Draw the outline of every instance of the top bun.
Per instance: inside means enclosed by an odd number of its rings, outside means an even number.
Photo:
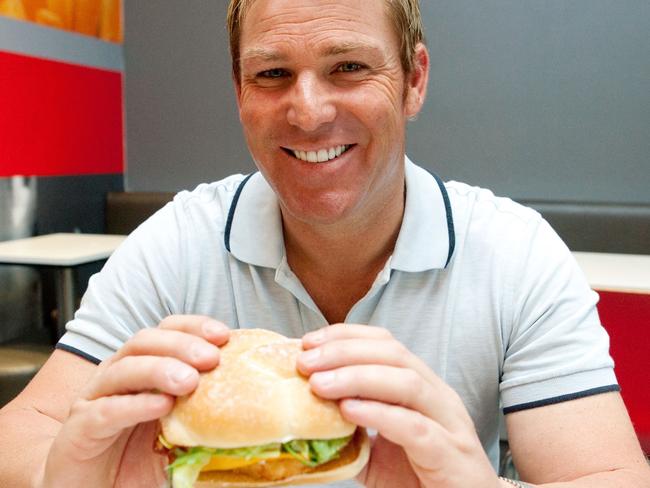
[[[277,333],[261,329],[239,329],[231,331],[229,342],[220,349],[220,363],[214,370],[201,374],[198,387],[191,395],[177,398],[173,411],[161,420],[163,435],[167,441],[179,446],[200,446],[218,448],[232,448],[259,445],[296,439],[328,439],[344,437],[352,434],[357,426],[342,419],[336,402],[321,399],[312,394],[307,379],[297,371],[296,360],[303,348],[300,339],[289,339]]]

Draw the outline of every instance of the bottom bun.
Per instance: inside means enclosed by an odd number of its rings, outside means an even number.
[[[350,444],[344,448],[339,457],[314,469],[307,473],[301,473],[281,479],[260,479],[242,470],[202,472],[194,486],[198,488],[238,488],[272,486],[281,486],[311,484],[321,484],[354,478],[363,468],[369,459],[370,445],[366,430],[358,427]]]

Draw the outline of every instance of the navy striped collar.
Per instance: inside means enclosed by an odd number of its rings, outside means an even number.
[[[394,252],[390,262],[390,267],[397,270],[414,272],[445,268],[452,258],[455,242],[455,233],[451,203],[444,185],[438,177],[417,166],[405,157],[406,199],[404,217]],[[284,258],[284,245],[281,217],[277,197],[261,173],[256,172],[243,179],[234,196],[230,207],[224,236],[226,249],[238,260],[257,266],[277,268]]]
[[[406,196],[404,216],[402,224],[391,263],[393,269],[411,272],[415,272],[445,268],[451,260],[455,245],[455,232],[451,204],[444,184],[437,176],[416,165],[406,158],[405,176],[406,180]]]

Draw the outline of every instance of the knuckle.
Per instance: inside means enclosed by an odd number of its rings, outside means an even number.
[[[382,327],[377,327],[379,337],[385,339],[393,339],[393,335],[389,329]]]
[[[407,377],[410,385],[413,390],[419,393],[423,391],[425,387],[425,383],[421,375],[416,371],[412,369],[406,369],[407,373]]]
[[[325,343],[318,347],[319,351],[318,360],[320,365],[330,365],[336,356],[337,357],[341,352],[336,353],[341,349],[340,344],[338,347],[330,343]]]
[[[476,451],[476,441],[474,437],[466,433],[456,434],[454,437],[454,443],[457,450],[463,454],[468,455]]]
[[[74,400],[70,407],[70,417],[75,416],[82,415],[86,410],[89,402],[84,399],[79,398]]]
[[[421,414],[416,414],[413,419],[410,426],[411,436],[414,443],[420,445],[425,445],[430,443],[432,438],[432,427],[430,419]]]
[[[355,340],[350,341],[344,341],[336,343],[326,343],[322,348],[321,355],[324,361],[328,364],[336,363],[339,364],[349,364],[357,354]]]
[[[185,366],[189,367],[185,362],[179,359],[172,357],[165,356],[161,356],[154,359],[155,363],[151,369],[153,373],[162,372],[162,373],[184,367]]]
[[[355,364],[359,363],[357,357],[359,354],[355,340],[342,340],[344,341],[329,342],[325,343],[320,346],[320,354],[319,361],[321,365],[330,366],[338,366]]]
[[[391,341],[390,346],[390,351],[392,356],[397,364],[404,366],[406,363],[406,359],[410,353],[406,347],[402,343],[398,341]]]
[[[86,436],[108,425],[110,421],[110,411],[108,406],[110,398],[106,397],[101,397],[93,400],[87,400],[79,399],[74,401],[70,408],[70,413],[69,418],[76,417],[80,418],[81,433]]]
[[[410,428],[407,432],[410,434],[408,443],[410,448],[423,453],[440,453],[447,452],[453,444],[453,440],[449,434],[434,421],[422,414],[418,414],[410,424]]]
[[[143,358],[136,356],[126,356],[112,364],[107,373],[107,375],[117,375],[124,372],[128,374],[129,373],[134,373],[142,369]]]
[[[425,390],[426,386],[421,376],[415,371],[410,369],[406,369],[404,374],[403,383],[406,389],[409,399],[413,402],[417,402],[422,396]]]
[[[150,341],[151,339],[156,333],[155,329],[149,328],[139,329],[127,342],[126,345],[134,346],[136,344]]]
[[[105,398],[101,398],[94,402],[94,407],[92,411],[92,423],[99,428],[102,428],[110,422],[110,415],[111,413],[110,404]]]
[[[167,329],[172,328],[175,323],[175,315],[168,315],[159,322],[158,327],[158,328],[163,329]]]

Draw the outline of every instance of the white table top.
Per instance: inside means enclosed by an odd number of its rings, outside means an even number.
[[[586,276],[590,285],[594,290],[650,294],[650,255],[615,254],[603,253],[572,252]]]
[[[112,253],[127,236],[115,235],[68,233],[57,233],[9,241],[0,242],[0,264],[16,264],[62,266],[74,266],[108,258]]]
[[[108,258],[127,236],[120,235],[58,233],[16,240],[0,242],[0,264],[21,264],[63,266],[74,266]],[[613,254],[603,253],[573,252],[575,258],[585,274],[589,283],[594,289],[604,291],[613,291],[650,294],[650,255]]]

